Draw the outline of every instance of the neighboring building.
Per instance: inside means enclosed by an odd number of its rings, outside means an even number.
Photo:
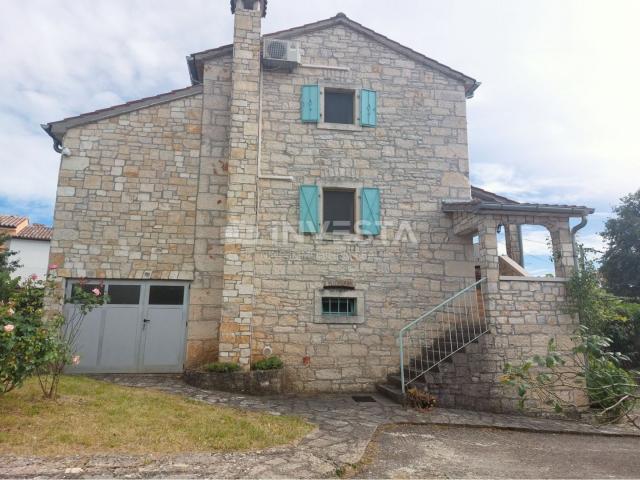
[[[62,155],[50,263],[57,263],[61,291],[86,276],[90,286],[105,283],[112,304],[92,313],[81,336],[82,360],[78,372],[176,372],[214,360],[239,362],[243,367],[271,352],[284,358],[289,388],[296,391],[339,391],[370,390],[400,369],[398,334],[403,326],[481,277],[466,307],[455,307],[454,301],[418,322],[437,326],[419,345],[417,336],[403,351],[412,373],[404,376],[422,380],[445,358],[464,358],[465,352],[451,352],[431,364],[421,357],[457,327],[440,314],[451,305],[454,318],[474,325],[489,325],[476,335],[459,336],[465,348],[474,342],[474,362],[451,377],[454,383],[437,387],[446,405],[472,403],[479,408],[510,409],[515,403],[497,385],[503,362],[545,348],[551,335],[560,339],[564,349],[576,322],[562,313],[563,281],[574,265],[569,217],[584,217],[593,211],[585,207],[521,204],[469,186],[466,103],[480,83],[465,75],[374,32],[342,15],[261,37],[261,17],[266,14],[266,0],[231,2],[235,20],[234,43],[187,57],[193,86],[45,125]],[[521,265],[517,226],[526,223],[548,226],[557,255],[555,280],[501,276],[495,234],[499,224],[510,230],[508,250]],[[473,236],[479,237],[476,261]]]
[[[14,272],[13,276],[19,276],[24,279],[32,275],[42,279],[46,276],[47,271],[52,230],[51,228],[41,224],[30,224],[27,217],[8,215],[0,215],[0,233],[11,236],[5,247],[17,253],[14,259],[18,260],[21,266]]]

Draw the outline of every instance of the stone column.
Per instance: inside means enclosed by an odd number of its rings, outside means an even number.
[[[556,277],[569,277],[573,271],[574,265],[574,255],[569,218],[565,218],[558,220],[552,224],[547,225],[551,236],[553,256],[555,269],[555,273]]]
[[[521,266],[524,266],[523,257],[521,249],[520,229],[518,225],[508,224],[505,227],[505,235],[506,247],[507,255]]]
[[[254,3],[253,9],[246,8],[243,2],[237,2],[235,14],[229,141],[228,184],[226,203],[227,210],[223,252],[224,259],[223,274],[222,311],[219,336],[219,361],[238,362],[244,370],[250,368],[252,318],[254,307],[254,272],[255,250],[254,238],[257,222],[256,208],[258,141],[261,23],[262,12],[259,1]]]

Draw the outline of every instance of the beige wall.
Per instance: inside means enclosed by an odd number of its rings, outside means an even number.
[[[333,64],[351,69],[347,72],[299,67],[293,73],[264,72],[263,98],[262,175],[293,175],[293,181],[263,180],[259,182],[259,242],[255,253],[256,295],[253,322],[253,355],[260,356],[265,345],[284,358],[292,388],[307,391],[325,390],[333,391],[370,389],[388,373],[399,369],[395,334],[404,325],[463,286],[474,274],[471,253],[471,238],[458,238],[450,233],[451,221],[440,209],[442,199],[470,199],[464,85],[404,57],[344,27],[340,26],[300,37],[304,64]],[[312,236],[284,245],[272,241],[273,225],[289,224],[298,229],[298,187],[302,184],[337,186],[379,187],[381,194],[381,216],[391,241],[403,221],[411,228],[417,242],[391,242],[379,237],[367,240],[354,236],[347,240]],[[300,121],[299,100],[302,84],[318,84],[325,86],[376,90],[378,94],[378,127],[344,131],[323,129]],[[357,325],[337,325],[314,323],[314,297],[330,279],[349,279],[365,296],[365,322]]]
[[[64,146],[70,149],[71,155],[62,157],[57,194],[50,262],[59,265],[58,274],[60,278],[78,277],[124,279],[142,279],[148,274],[151,279],[193,280],[194,264],[193,254],[201,138],[202,95],[198,95],[150,107],[69,130],[64,138]]]

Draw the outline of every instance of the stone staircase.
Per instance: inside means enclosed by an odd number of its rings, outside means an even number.
[[[448,391],[447,386],[455,375],[456,366],[462,366],[467,364],[466,353],[470,350],[475,354],[478,350],[478,344],[479,338],[466,332],[452,331],[434,340],[430,346],[423,347],[420,355],[412,356],[405,368],[405,373],[409,378],[418,377],[406,386],[407,389],[413,387],[430,393],[438,397],[442,391]],[[402,382],[400,372],[387,375],[387,381],[376,385],[377,391],[397,403],[404,404],[404,395],[402,391]],[[443,357],[442,352],[453,352]]]

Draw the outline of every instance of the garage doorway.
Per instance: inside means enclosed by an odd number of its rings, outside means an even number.
[[[80,328],[76,344],[81,363],[69,369],[69,373],[182,373],[184,361],[189,283],[182,282],[127,281],[102,281],[110,303],[95,309],[86,316]],[[89,291],[98,286],[98,282],[89,280],[82,283],[82,288]],[[73,288],[81,282],[71,279],[67,284],[67,297],[71,294]],[[65,305],[65,317],[72,314],[73,305]]]

